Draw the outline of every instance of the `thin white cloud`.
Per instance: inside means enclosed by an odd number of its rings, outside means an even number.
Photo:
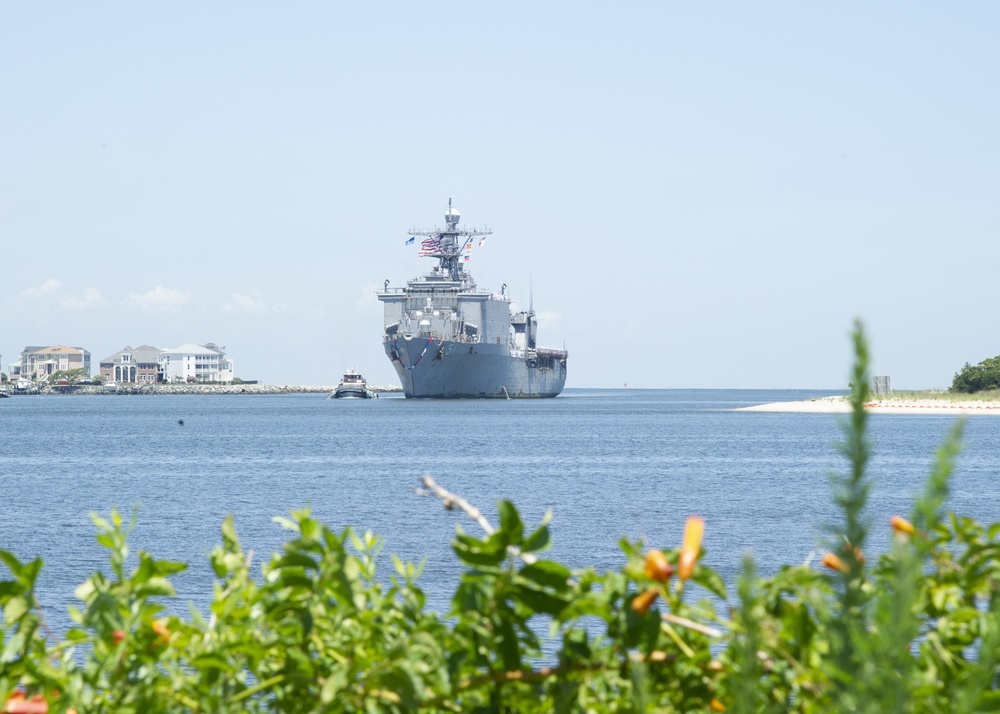
[[[370,312],[380,308],[376,294],[380,288],[377,284],[369,282],[362,287],[360,296],[356,301],[355,305],[358,312]]]
[[[271,307],[265,304],[263,300],[240,292],[232,292],[230,298],[230,302],[224,306],[224,311],[230,313],[239,313],[261,315],[275,314],[283,310],[285,306],[277,307]]]
[[[561,319],[561,313],[554,311],[541,311],[535,314],[540,325],[544,325],[548,328],[553,328],[557,326]]]
[[[54,294],[61,286],[61,282],[55,279],[50,278],[37,287],[30,287],[23,290],[17,295],[17,300],[23,302],[35,301]]]
[[[106,300],[103,298],[98,290],[92,287],[88,287],[83,292],[81,296],[72,296],[60,301],[59,305],[61,309],[78,310],[82,310],[100,306],[106,303]]]
[[[190,292],[172,289],[157,285],[155,288],[144,293],[130,293],[121,303],[127,307],[163,312],[178,310],[192,299]]]
[[[561,318],[561,313],[557,311],[537,311],[535,314],[539,325],[543,325],[548,329],[552,329],[559,325]],[[527,309],[519,304],[517,300],[511,300],[510,307],[511,313],[515,314]]]

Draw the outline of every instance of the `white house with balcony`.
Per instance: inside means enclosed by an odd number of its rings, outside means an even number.
[[[199,345],[189,343],[173,348],[161,350],[159,358],[160,370],[166,383],[216,382],[231,382],[234,377],[233,361],[214,343]]]

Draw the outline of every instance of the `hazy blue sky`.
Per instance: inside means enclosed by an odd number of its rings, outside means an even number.
[[[1000,285],[1000,3],[831,3],[333,2],[62,3],[0,5],[0,239],[5,267],[0,282],[0,350],[5,368],[28,343],[82,345],[97,361],[125,346],[217,342],[235,359],[237,376],[271,383],[332,384],[347,366],[360,368],[374,384],[396,383],[381,346],[382,308],[373,295],[386,278],[397,286],[432,265],[404,243],[409,228],[439,226],[450,195],[467,225],[488,225],[495,233],[469,264],[481,288],[508,289],[523,306],[533,285],[542,345],[569,348],[569,387],[842,387],[846,381],[851,321],[862,316],[872,334],[875,372],[891,375],[896,388],[946,387],[962,364],[1000,354],[997,308]]]

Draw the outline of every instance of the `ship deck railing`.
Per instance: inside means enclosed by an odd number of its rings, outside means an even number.
[[[480,344],[481,342],[478,336],[472,337],[462,334],[446,334],[434,332],[422,331],[414,333],[407,333],[401,330],[393,333],[384,335],[385,341],[391,341],[393,338],[404,337],[408,334],[412,337],[416,337],[422,339],[428,339],[437,342],[449,341],[458,343],[469,344]]]

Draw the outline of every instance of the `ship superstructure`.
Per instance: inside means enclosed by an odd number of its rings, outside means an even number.
[[[430,273],[408,281],[404,288],[390,288],[388,279],[378,297],[385,309],[384,348],[400,379],[406,397],[427,398],[514,398],[555,397],[565,386],[568,352],[536,347],[537,321],[533,308],[511,314],[511,301],[504,284],[500,294],[480,290],[464,264],[474,240],[492,234],[492,230],[459,230],[460,213],[449,203],[445,228],[428,231],[410,231],[411,239],[423,238],[419,255],[437,260]]]

